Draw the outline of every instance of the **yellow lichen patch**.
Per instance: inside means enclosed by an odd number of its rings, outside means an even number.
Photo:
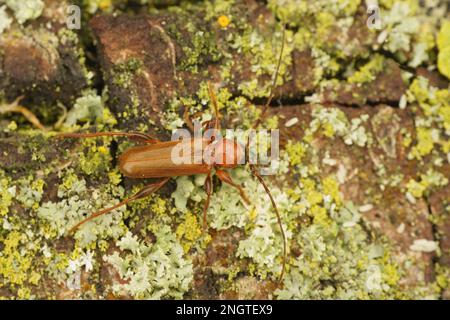
[[[112,5],[112,1],[110,0],[101,0],[98,5],[101,10],[105,10],[109,9]]]
[[[225,15],[222,15],[218,17],[217,21],[219,25],[223,28],[227,28],[229,25],[231,21],[229,17]]]
[[[413,179],[410,179],[407,185],[408,192],[416,198],[420,198],[423,196],[425,189],[426,191],[426,186],[423,185]]]
[[[411,153],[414,157],[419,159],[424,156],[429,154],[433,149],[434,143],[432,133],[432,129],[427,128],[423,127],[418,127],[417,130],[417,145],[412,148]]]
[[[167,201],[164,199],[158,196],[154,199],[154,203],[151,206],[151,210],[155,213],[159,215],[162,215],[166,213],[167,211],[166,204],[167,206]]]
[[[327,122],[326,122],[322,125],[323,129],[323,133],[326,137],[331,138],[334,136],[335,132],[333,127],[331,123]]]
[[[8,212],[9,206],[11,205],[13,196],[15,193],[15,189],[10,189],[7,179],[0,176],[0,216],[5,216]]]
[[[26,281],[30,282],[30,276],[29,272],[35,267],[32,264],[34,255],[31,251],[24,253],[19,250],[20,242],[28,240],[26,236],[16,231],[11,231],[3,241],[4,248],[0,254],[0,275],[4,278],[5,282],[14,285],[23,285]],[[38,277],[33,273],[32,283],[36,283]]]
[[[38,285],[39,282],[41,278],[41,275],[38,273],[34,271],[32,271],[29,280],[30,284],[37,285]]]
[[[424,174],[420,174],[420,182],[413,179],[410,179],[407,185],[407,190],[410,194],[416,198],[421,198],[427,192],[433,188],[446,186],[448,183],[448,179],[441,173],[437,171],[430,169]]]
[[[106,252],[109,247],[109,243],[108,242],[104,240],[100,240],[98,243],[98,248],[99,248],[101,252]]]
[[[33,181],[31,185],[32,190],[33,190],[39,194],[43,195],[43,190],[45,183],[46,182],[42,179],[38,179],[34,181]],[[39,201],[36,201],[31,208],[36,209],[39,207]]]
[[[333,27],[335,23],[335,18],[331,13],[327,12],[319,12],[316,17],[318,26],[320,26],[317,30],[317,39],[325,39],[330,32]]]
[[[81,152],[79,159],[80,167],[83,172],[88,175],[96,175],[101,174],[101,171],[108,170],[111,162],[111,157],[107,148],[106,148],[109,144],[110,139],[104,137],[103,141],[103,145],[97,146],[97,142],[96,139],[85,139],[82,143],[85,148],[85,152]]]
[[[198,240],[202,233],[202,231],[197,219],[196,216],[189,212],[185,216],[184,222],[179,225],[176,230],[176,234],[185,252],[189,251],[194,243]]]
[[[316,189],[316,184],[313,179],[306,178],[304,178],[300,180],[302,187],[302,192],[305,198],[308,202],[309,206],[313,206],[319,204],[323,201],[323,195],[317,190]]]
[[[290,140],[286,146],[286,151],[289,157],[289,161],[292,166],[295,166],[301,164],[304,157],[306,153],[306,148],[304,144],[299,142],[293,143]]]
[[[377,54],[374,58],[351,76],[348,79],[349,83],[366,83],[375,80],[377,74],[383,70],[384,62],[384,56]]]
[[[253,207],[249,212],[249,220],[252,222],[254,222],[257,217],[258,212],[257,212],[256,208]]]
[[[330,196],[333,199],[337,206],[341,206],[342,202],[341,196],[339,190],[339,185],[335,178],[331,176],[324,178],[322,182],[323,188],[323,193]]]
[[[450,79],[450,21],[444,21],[441,28],[438,36],[437,43],[439,48],[438,63],[438,68],[441,73]]]
[[[100,152],[102,154],[106,154],[108,153],[108,149],[104,146],[100,146],[97,148],[98,152]]]
[[[445,76],[450,79],[450,46],[439,51],[438,64],[438,68],[441,73]]]
[[[383,266],[383,275],[385,282],[389,285],[393,286],[397,285],[397,284],[400,279],[397,269],[393,264],[387,264]]]
[[[332,223],[332,221],[328,215],[327,210],[323,207],[317,205],[313,205],[310,210],[310,214],[313,218],[313,223],[323,227],[326,228],[330,227]]]
[[[118,170],[113,170],[109,172],[108,171],[108,176],[109,180],[112,184],[118,186],[122,179],[121,175]]]

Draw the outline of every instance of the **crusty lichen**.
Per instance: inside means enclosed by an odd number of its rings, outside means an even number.
[[[435,148],[440,145],[443,152],[448,154],[447,145],[447,137],[450,126],[450,94],[448,90],[439,90],[429,84],[426,78],[420,77],[412,82],[407,94],[409,103],[416,102],[419,106],[413,109],[417,114],[415,120],[417,131],[417,144],[412,147],[409,157],[419,159],[432,153]]]
[[[446,186],[448,184],[448,180],[442,173],[434,171],[430,169],[424,174],[420,174],[420,182],[413,179],[410,179],[407,185],[407,190],[412,196],[416,198],[420,198],[429,193],[433,188]]]
[[[361,115],[360,117],[352,119],[350,123],[343,112],[337,108],[325,108],[319,105],[317,105],[313,111],[313,120],[310,128],[310,132],[314,132],[321,128],[323,134],[330,139],[336,135],[342,138],[345,144],[350,145],[355,144],[360,147],[364,147],[372,142],[372,138],[369,133],[367,133],[363,123],[367,121],[369,117],[368,115]]]
[[[9,206],[12,204],[12,200],[16,193],[16,187],[14,186],[10,186],[10,182],[8,178],[5,175],[4,171],[0,170],[0,216],[4,216],[8,214],[9,210]]]
[[[6,7],[7,6],[3,5],[1,6],[0,7],[0,35],[6,30],[9,28],[12,22],[12,17],[11,19],[6,11]]]
[[[5,2],[10,9],[14,11],[14,14],[18,22],[22,24],[28,20],[36,19],[41,15],[44,8],[44,2],[41,0],[25,0],[21,1],[7,0]]]
[[[114,205],[119,200],[113,198],[109,192],[117,196],[123,196],[123,188],[119,187],[110,187],[106,185],[97,190],[89,190],[84,179],[77,177],[73,170],[68,170],[62,183],[58,188],[58,194],[59,202],[44,202],[37,210],[37,216],[45,221],[49,225],[48,235],[52,237],[61,237],[72,227],[77,223],[97,210]],[[123,232],[123,226],[121,222],[121,218],[125,208],[123,207],[113,211],[109,214],[88,222],[80,227],[76,232],[74,236],[79,242],[80,246],[85,247],[95,242],[96,240],[107,237],[119,237]]]
[[[166,226],[162,226],[155,233],[156,241],[153,245],[144,243],[131,233],[129,232],[116,243],[123,255],[121,256],[117,251],[110,255],[104,257],[105,261],[111,264],[119,274],[121,280],[113,284],[112,289],[115,294],[129,294],[135,298],[146,299],[151,299],[172,298],[181,299],[184,293],[188,290],[193,277],[193,272],[192,263],[184,257],[183,248],[178,242],[170,227]]]
[[[439,32],[437,40],[437,44],[439,49],[438,62],[438,68],[441,73],[450,79],[450,39],[450,21],[444,21]]]

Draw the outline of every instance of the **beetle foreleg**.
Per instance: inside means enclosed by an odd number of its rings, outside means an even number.
[[[234,182],[228,172],[218,169],[216,169],[216,174],[221,181],[230,185],[237,189],[239,192],[241,197],[246,204],[250,205],[250,203],[249,199],[246,194],[243,188],[238,184]]]
[[[170,178],[166,178],[156,183],[154,183],[146,186],[134,195],[127,199],[113,206],[99,211],[94,213],[90,216],[80,222],[70,229],[68,233],[73,233],[77,229],[83,224],[97,217],[108,213],[115,209],[116,209],[131,202],[148,196],[154,192],[158,190],[168,182]]]

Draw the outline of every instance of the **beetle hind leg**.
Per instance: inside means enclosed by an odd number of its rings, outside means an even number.
[[[80,226],[89,221],[95,218],[108,213],[116,209],[133,201],[144,198],[155,192],[165,185],[169,180],[171,178],[165,178],[160,181],[146,186],[134,195],[113,206],[99,211],[94,213],[90,216],[86,218],[78,223],[67,232],[70,234],[77,230]]]
[[[207,176],[204,185],[205,191],[207,195],[203,210],[203,230],[204,232],[207,228],[207,211],[209,207],[210,203],[210,201],[213,189],[213,184],[212,180],[211,171],[210,171]]]

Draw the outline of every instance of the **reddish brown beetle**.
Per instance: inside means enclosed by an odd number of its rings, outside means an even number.
[[[244,202],[250,203],[242,187],[234,182],[228,172],[223,169],[237,167],[244,159],[248,149],[248,142],[245,149],[236,142],[223,138],[215,139],[215,137],[207,138],[194,138],[187,140],[162,142],[148,134],[135,132],[100,132],[98,133],[66,133],[58,135],[58,137],[69,138],[90,138],[106,136],[116,136],[125,137],[146,145],[129,148],[119,158],[119,169],[124,176],[132,178],[161,178],[156,182],[148,185],[131,197],[113,206],[94,213],[71,228],[69,232],[72,232],[84,223],[133,201],[146,197],[163,187],[171,178],[186,175],[207,174],[204,186],[207,196],[203,210],[203,222],[206,227],[206,215],[213,189],[212,173],[214,169],[217,176],[221,181],[230,185],[238,190]],[[181,164],[174,163],[172,156],[173,149],[181,144],[187,144],[186,149],[191,150],[191,154],[183,155],[192,158],[199,153],[209,152],[212,156],[212,160],[208,162]],[[262,185],[269,197],[277,217],[283,241],[283,264],[279,279],[282,280],[284,274],[286,261],[286,239],[281,220],[276,204],[267,185],[253,163],[249,165],[252,173]],[[265,105],[260,117],[255,124],[254,129],[259,125],[269,106],[273,97],[273,91],[277,79],[284,47],[285,28],[283,28],[282,44],[279,58],[268,100]],[[209,128],[220,129],[218,107],[216,98],[210,84],[208,83],[209,94],[215,111],[215,118],[204,125]],[[226,150],[233,150],[228,154]]]

